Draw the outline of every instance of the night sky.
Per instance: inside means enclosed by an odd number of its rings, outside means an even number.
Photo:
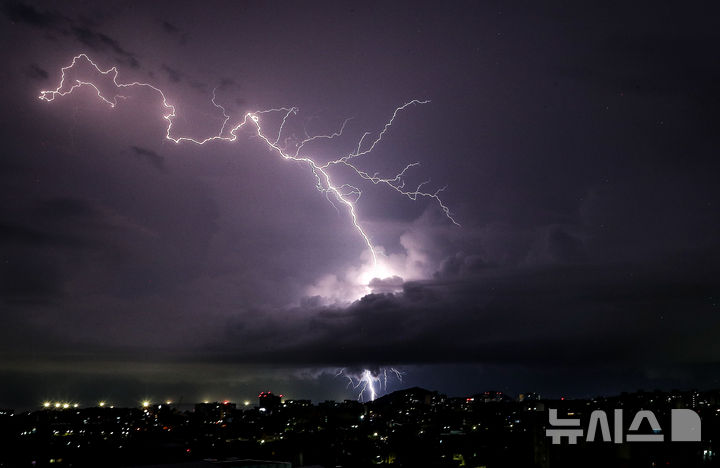
[[[639,389],[720,388],[720,118],[720,11],[715,3],[496,2],[90,2],[1,3],[0,281],[0,406],[33,407],[46,399],[134,404],[143,399],[252,399],[262,389],[313,400],[356,398],[338,372],[393,367],[403,371],[403,383],[389,378],[387,391],[416,385],[458,396],[494,389],[512,393],[536,391],[545,396],[591,396]],[[330,134],[352,116],[341,138],[313,142],[307,153],[323,162],[351,152],[364,132],[378,133],[397,107],[413,99],[432,101],[403,110],[374,152],[356,163],[370,173],[392,174],[418,160],[407,181],[434,190],[448,185],[441,197],[461,227],[454,225],[431,199],[413,201],[383,186],[337,175],[363,191],[356,212],[387,268],[368,287],[356,283],[369,267],[368,251],[344,208],[334,207],[318,189],[308,165],[283,160],[251,132],[239,132],[236,143],[176,144],[166,139],[161,101],[147,90],[129,90],[113,109],[87,87],[49,103],[38,99],[40,91],[57,87],[62,67],[84,51],[103,69],[118,66],[120,82],[139,81],[158,85],[177,109],[174,132],[199,138],[217,133],[223,114],[210,103],[213,91],[236,125],[246,112],[285,106],[298,106],[286,136]]]

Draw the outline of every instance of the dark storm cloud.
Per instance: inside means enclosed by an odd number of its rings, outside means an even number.
[[[161,25],[164,32],[173,37],[177,39],[181,45],[185,45],[187,41],[188,33],[182,30],[176,25],[168,21],[161,21]]]
[[[24,23],[39,28],[53,29],[58,27],[63,23],[69,20],[65,17],[57,13],[48,11],[41,12],[32,6],[17,2],[3,2],[3,12],[11,21]]]
[[[198,80],[189,80],[189,85],[193,88],[204,93],[205,94],[207,94],[209,87],[207,84],[202,82]]]
[[[105,34],[84,26],[72,26],[71,33],[75,36],[78,41],[96,51],[102,52],[111,51],[125,63],[129,64],[132,68],[139,68],[140,65],[138,60],[134,54],[127,51],[114,39]]]
[[[158,170],[162,172],[166,171],[165,161],[164,157],[160,155],[156,152],[151,150],[133,145],[129,148],[131,148],[135,156],[149,163],[153,167]]]
[[[26,76],[33,79],[40,80],[46,80],[49,76],[48,72],[35,64],[28,65],[26,72]]]
[[[197,79],[190,77],[185,73],[176,68],[170,66],[166,64],[161,64],[161,71],[164,72],[167,77],[170,81],[174,83],[178,83],[182,81],[187,81],[188,85],[193,88],[201,92],[205,95],[207,94],[209,87],[207,84]]]
[[[8,2],[3,4],[3,12],[10,21],[27,24],[32,27],[73,37],[79,42],[96,52],[112,52],[121,62],[129,65],[134,68],[139,68],[140,64],[136,56],[122,47],[117,40],[97,30],[95,25],[91,25],[87,20],[76,20],[50,10],[42,11],[32,6],[17,2]]]
[[[183,77],[183,74],[179,71],[165,64],[164,63],[161,67],[162,71],[164,71],[172,82],[176,82],[176,83],[181,81]]]
[[[518,270],[496,270],[459,279],[406,283],[401,294],[372,294],[346,308],[318,307],[308,300],[304,306],[277,317],[270,313],[253,315],[253,320],[234,327],[219,349],[235,351],[225,359],[243,361],[347,366],[443,363],[449,362],[551,367],[601,366],[620,365],[634,368],[676,361],[700,363],[720,359],[713,349],[714,336],[699,331],[720,325],[718,293],[720,289],[718,262],[720,252],[695,252],[657,262],[651,267],[636,264],[557,266]]]
[[[234,79],[225,77],[227,78],[225,78],[221,79],[219,86],[219,87],[226,88],[235,87],[239,87],[239,85]]]
[[[180,30],[178,27],[167,21],[162,21],[162,26],[165,32],[169,34],[180,34]]]
[[[485,259],[480,255],[476,254],[472,255],[465,255],[462,251],[443,259],[438,270],[434,275],[436,279],[441,278],[451,278],[471,276],[478,273],[489,266]]]
[[[571,232],[574,230],[569,226],[549,225],[538,229],[539,231],[536,236],[531,247],[531,250],[525,260],[528,265],[534,265],[547,263],[565,265],[571,265],[585,262],[588,258],[587,248],[581,236],[587,236],[587,229],[574,227],[580,234]]]

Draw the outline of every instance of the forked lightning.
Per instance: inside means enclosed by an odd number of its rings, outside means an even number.
[[[61,80],[56,89],[41,91],[39,99],[50,102],[61,96],[66,96],[82,86],[92,87],[100,99],[112,107],[117,106],[118,100],[126,97],[118,93],[111,97],[103,94],[98,85],[90,81],[67,79],[66,73],[77,65],[80,60],[84,60],[96,70],[99,74],[112,77],[112,82],[118,91],[136,87],[148,88],[159,94],[165,111],[162,117],[167,121],[166,138],[177,144],[185,142],[201,145],[214,141],[234,142],[238,138],[236,132],[247,125],[254,127],[256,133],[267,145],[270,150],[275,152],[285,159],[308,163],[316,179],[316,188],[323,193],[332,202],[333,198],[340,204],[347,208],[352,223],[357,232],[361,235],[371,254],[375,265],[377,264],[376,252],[369,236],[359,221],[355,204],[362,194],[359,188],[349,184],[335,185],[331,179],[329,171],[332,166],[340,165],[349,168],[358,176],[377,185],[382,184],[411,199],[426,198],[433,199],[450,221],[459,226],[450,211],[438,195],[446,188],[442,187],[432,192],[426,192],[421,189],[430,181],[426,181],[411,189],[406,188],[404,177],[407,171],[420,163],[414,162],[409,164],[393,177],[381,177],[377,172],[372,174],[355,165],[354,160],[371,152],[382,139],[392,125],[399,112],[412,105],[429,103],[431,101],[414,99],[396,108],[389,120],[373,139],[371,132],[365,132],[352,152],[337,159],[321,164],[303,152],[306,144],[319,139],[331,139],[341,136],[348,122],[346,119],[337,132],[327,135],[308,136],[304,140],[294,143],[295,149],[279,146],[286,121],[299,112],[297,107],[284,107],[246,113],[237,125],[227,128],[230,117],[223,106],[217,103],[214,91],[211,103],[222,112],[224,118],[217,134],[201,139],[173,135],[173,119],[177,116],[175,106],[170,104],[164,91],[152,84],[135,81],[127,83],[118,82],[118,70],[115,66],[104,71],[84,53],[75,56],[69,65],[61,69]],[[274,138],[264,131],[261,124],[263,116],[271,113],[283,113],[283,119],[277,134]]]

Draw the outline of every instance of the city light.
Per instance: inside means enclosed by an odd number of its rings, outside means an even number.
[[[18,451],[26,447],[25,442],[39,440],[37,435],[48,432],[57,437],[70,436],[63,441],[79,449],[92,444],[99,433],[106,441],[113,441],[120,451],[127,440],[161,449],[163,441],[156,439],[156,431],[166,431],[192,437],[197,442],[209,437],[210,445],[219,443],[209,425],[219,425],[231,432],[243,428],[258,447],[272,444],[273,448],[283,447],[283,440],[295,433],[304,433],[306,425],[318,428],[319,433],[304,434],[310,446],[323,447],[326,441],[321,432],[339,425],[344,429],[338,443],[355,444],[362,439],[371,442],[367,458],[380,459],[387,450],[415,450],[403,445],[395,446],[392,433],[405,425],[431,447],[424,456],[437,461],[450,456],[445,446],[454,447],[452,440],[467,443],[469,453],[454,452],[453,457],[460,459],[474,452],[473,443],[483,439],[493,440],[504,433],[508,438],[503,447],[510,446],[514,452],[529,454],[537,453],[538,447],[548,447],[541,439],[512,437],[516,433],[525,433],[538,427],[537,416],[528,412],[546,411],[537,407],[550,401],[529,400],[526,393],[513,399],[498,392],[485,392],[483,397],[449,397],[434,391],[413,388],[394,392],[390,396],[391,405],[378,405],[348,400],[341,402],[327,401],[313,406],[309,400],[290,400],[281,406],[277,402],[280,396],[267,391],[260,393],[260,407],[236,409],[230,400],[210,400],[209,404],[197,403],[194,410],[168,411],[131,410],[101,416],[92,408],[83,408],[76,411],[56,411],[51,417],[39,417],[30,413],[15,415],[25,419],[27,426],[16,435],[23,444],[18,444]],[[619,396],[620,406],[656,401],[665,402],[667,406],[707,406],[713,415],[720,412],[714,402],[720,401],[720,391],[665,394],[658,390],[650,394],[641,392]],[[563,414],[576,417],[599,404],[596,400],[566,398],[567,405]],[[710,462],[716,459],[716,451],[711,448],[695,451],[696,461]],[[79,407],[79,403],[68,401],[43,401],[42,407]],[[162,405],[147,399],[141,402],[144,408],[150,406],[160,409]],[[0,425],[9,412],[0,409]],[[109,407],[109,402],[99,400],[96,407]],[[277,422],[276,429],[268,429],[270,420]],[[195,450],[186,445],[183,450],[189,454]],[[252,400],[242,400],[242,404],[249,407]],[[329,423],[335,414],[344,416]],[[39,408],[38,414],[47,416],[47,412]],[[415,421],[423,425],[415,431]],[[507,448],[497,452],[507,456]],[[683,449],[678,445],[678,454],[684,454]],[[64,463],[55,458],[55,465]],[[458,419],[459,410],[465,414]]]

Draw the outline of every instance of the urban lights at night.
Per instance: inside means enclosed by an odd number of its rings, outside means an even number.
[[[41,404],[43,408],[51,408],[60,409],[79,408],[79,403],[65,402],[59,401],[53,402],[49,401],[45,401]]]

